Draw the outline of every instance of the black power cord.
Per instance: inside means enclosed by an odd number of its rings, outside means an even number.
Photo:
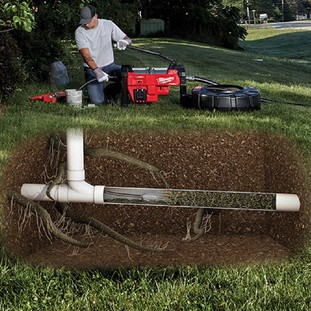
[[[276,99],[262,98],[261,97],[261,102],[271,103],[273,102],[282,104],[298,106],[305,107],[311,107],[311,105],[310,104],[302,103],[289,102],[277,100]]]

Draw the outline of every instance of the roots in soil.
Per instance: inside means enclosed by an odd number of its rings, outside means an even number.
[[[76,246],[82,247],[84,248],[90,246],[90,243],[81,242],[69,236],[58,229],[52,220],[50,214],[39,204],[31,200],[16,192],[8,192],[8,197],[11,202],[15,201],[18,205],[29,209],[35,214],[39,216],[42,220],[48,232],[63,241],[69,244]]]
[[[121,234],[117,232],[107,225],[92,217],[87,216],[80,213],[68,204],[57,202],[51,197],[51,191],[55,186],[64,182],[65,178],[66,168],[67,162],[62,160],[66,158],[66,145],[62,141],[59,135],[54,134],[49,137],[49,153],[47,166],[55,171],[50,179],[46,194],[53,202],[54,206],[60,215],[60,221],[54,223],[48,211],[40,204],[31,200],[16,192],[9,192],[8,197],[11,202],[15,202],[20,206],[25,208],[25,213],[23,217],[25,219],[25,215],[31,213],[35,215],[41,219],[46,229],[46,234],[49,240],[51,235],[67,243],[76,247],[86,248],[96,244],[92,241],[91,243],[77,240],[68,235],[70,230],[65,225],[60,229],[61,225],[66,221],[70,223],[86,225],[97,230],[101,234],[105,234],[119,242],[123,243],[128,247],[143,251],[157,252],[166,250],[167,244],[148,247],[135,242]],[[166,186],[168,186],[163,173],[160,169],[143,161],[119,152],[110,150],[106,148],[85,148],[85,154],[94,157],[109,157],[125,161],[132,164],[149,171],[153,177],[158,176]],[[25,225],[25,220],[22,219],[21,230]],[[45,173],[47,179],[47,169]],[[37,230],[40,230],[39,225]],[[67,230],[67,233],[62,232]]]
[[[211,228],[211,220],[212,212],[209,213],[206,208],[199,208],[196,213],[195,215],[195,219],[193,225],[193,233],[196,235],[193,237],[191,237],[191,223],[188,219],[187,224],[187,230],[186,237],[182,239],[182,241],[187,242],[191,242],[195,241],[201,237],[208,232]]]

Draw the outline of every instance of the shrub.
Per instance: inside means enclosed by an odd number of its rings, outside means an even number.
[[[37,5],[35,14],[36,28],[31,32],[16,32],[15,37],[19,46],[22,51],[26,69],[29,73],[29,78],[35,81],[47,81],[49,77],[50,66],[55,60],[69,60],[62,44],[62,40],[68,36],[69,29],[73,29],[73,18],[76,18],[73,7],[69,11],[69,6],[59,2],[51,3],[44,2]],[[77,12],[76,7],[75,12]]]
[[[24,69],[22,58],[22,54],[10,32],[0,32],[0,64],[1,68],[0,73],[0,91],[1,95],[0,102],[3,98],[5,99],[14,89],[14,87],[20,83],[24,82],[27,76],[26,72]]]

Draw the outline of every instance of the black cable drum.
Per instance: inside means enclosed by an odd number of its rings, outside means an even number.
[[[199,109],[203,109],[225,111],[241,111],[260,110],[260,106],[261,100],[259,91],[254,88],[248,87],[242,87],[234,85],[214,85],[210,86],[207,85],[203,86],[199,86],[195,87],[192,91],[192,103],[193,107]]]

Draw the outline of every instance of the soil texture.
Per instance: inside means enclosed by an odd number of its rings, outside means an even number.
[[[71,234],[74,238],[85,241],[93,241],[94,245],[84,249],[68,245],[48,233],[36,215],[6,198],[7,191],[12,190],[19,192],[23,183],[48,183],[56,172],[51,169],[51,164],[54,160],[50,151],[49,135],[43,135],[25,143],[12,153],[4,173],[2,193],[5,197],[2,208],[3,240],[4,245],[9,254],[34,265],[60,267],[71,269],[131,267],[201,266],[232,265],[283,262],[296,255],[304,248],[308,241],[310,228],[310,181],[301,156],[297,151],[293,143],[278,135],[273,136],[256,132],[204,131],[198,133],[193,131],[171,132],[106,132],[84,129],[84,148],[105,148],[140,160],[159,169],[161,177],[152,171],[111,156],[84,156],[86,179],[90,184],[120,187],[140,187],[203,190],[261,192],[268,193],[293,193],[299,196],[301,206],[299,212],[254,211],[232,210],[211,210],[205,219],[204,236],[192,242],[183,241],[187,235],[187,224],[193,224],[197,209],[191,208],[138,206],[134,205],[99,205],[83,203],[71,203],[70,206],[81,213],[99,220],[121,234],[144,246],[160,248],[165,247],[162,252],[150,252],[133,249],[85,225],[71,226]],[[52,202],[41,202],[56,224],[59,216]],[[57,224],[65,233],[69,228],[69,224]],[[65,133],[58,133],[65,143],[66,137]],[[195,235],[191,229],[191,237]]]

